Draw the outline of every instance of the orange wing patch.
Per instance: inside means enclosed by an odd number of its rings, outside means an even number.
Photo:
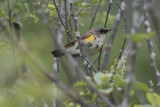
[[[87,42],[93,42],[94,40],[94,35],[92,35],[90,36],[86,38],[85,37],[85,42],[89,43]]]

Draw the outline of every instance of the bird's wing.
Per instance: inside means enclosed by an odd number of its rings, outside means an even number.
[[[88,38],[88,37],[93,35],[91,31],[89,31],[87,32],[81,36],[81,40],[82,39]]]
[[[81,38],[82,40],[94,35],[91,33],[93,32],[89,31],[87,32],[81,36]],[[74,45],[77,41],[77,38],[73,40],[64,46],[66,47],[64,48],[69,48]]]
[[[77,39],[75,39],[69,42],[69,43],[65,45],[65,48],[69,48],[75,44],[76,41],[77,43]]]

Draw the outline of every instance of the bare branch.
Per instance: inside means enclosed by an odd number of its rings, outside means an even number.
[[[153,69],[157,82],[157,86],[159,89],[160,91],[160,74],[156,64],[155,55],[156,55],[153,48],[153,44],[150,38],[148,38],[147,41],[148,46],[150,54],[151,61],[151,65]],[[145,20],[144,24],[146,32],[149,33],[151,32],[150,24],[148,18],[148,10],[147,12],[148,5],[146,2],[144,5],[144,9],[143,7],[144,11],[144,16]]]
[[[107,13],[105,22],[104,27],[105,29],[107,24],[109,14],[112,4],[112,0],[110,0]]]
[[[53,0],[54,5],[56,8],[57,14],[61,23],[64,27],[68,36],[69,36],[72,41],[73,37],[70,35],[69,31],[70,32],[68,28],[68,26],[67,28],[65,24],[64,24],[62,19],[58,8],[56,4],[55,0]]]
[[[68,28],[68,32],[70,35],[71,36],[67,35],[68,43],[70,40],[69,39],[73,40],[74,38],[70,30],[69,29],[69,25],[68,14],[67,1],[68,0],[64,0],[64,4],[65,14],[65,23],[67,30]]]
[[[101,69],[101,71],[105,70],[107,66],[108,62],[111,49],[115,36],[117,31],[118,27],[121,17],[122,12],[121,12],[119,8],[119,11],[116,16],[116,20],[114,24],[114,27],[113,27],[111,35],[108,41],[108,43],[106,47],[106,51],[104,57],[103,63]],[[121,5],[121,9],[124,11],[126,8],[126,4],[127,0],[126,0],[122,2]]]
[[[76,14],[77,17],[89,4],[90,2],[90,0],[88,0],[86,4],[81,8],[80,8]]]
[[[133,75],[134,75],[133,73],[134,69],[135,61],[137,50],[136,43],[134,43],[131,39],[128,45],[130,46],[130,50],[127,69],[126,85],[126,86],[124,94],[124,97],[122,102],[121,107],[128,107],[129,105],[130,94],[131,86],[133,82]],[[136,33],[136,29],[138,24],[138,21],[137,21],[139,17],[139,9],[138,11],[139,4],[139,0],[134,0],[132,7],[133,5],[133,20],[132,24],[133,23],[131,31],[132,34],[135,34]]]
[[[124,13],[124,10],[121,9],[119,2],[119,0],[117,0],[117,4],[122,14],[124,22],[124,30],[127,35],[127,26],[126,17]],[[122,49],[121,47],[120,53],[118,57],[118,62],[115,68],[116,69],[120,60],[125,47],[126,41],[127,41],[126,36],[123,42]],[[115,71],[114,70],[114,72],[115,72]],[[114,74],[114,73],[113,72],[113,74]]]
[[[113,69],[112,74],[116,74],[115,73],[115,69],[116,70],[120,60],[122,56],[123,50],[124,52],[125,45],[127,40],[125,36],[122,46],[122,47],[120,51],[120,54],[118,56],[118,61],[116,62],[118,62],[115,66],[114,71]],[[124,30],[127,35],[127,28],[126,15],[125,17],[124,12],[121,8],[119,2],[119,0],[117,0],[117,4],[119,8],[119,9],[121,12],[123,17],[124,23]],[[122,72],[123,72],[123,68],[122,67]],[[125,64],[122,65],[125,66]],[[112,76],[113,76],[114,75],[112,75]],[[122,78],[122,75],[121,76]],[[122,73],[122,74],[123,74],[123,73]]]
[[[110,0],[108,9],[105,22],[104,27],[105,29],[107,24],[109,14],[112,4],[112,0]],[[103,45],[102,47],[99,54],[98,59],[98,72],[100,70],[101,60],[101,56],[103,48]]]
[[[98,72],[100,70],[101,62],[101,57],[103,49],[103,45],[102,45],[98,58]]]
[[[92,20],[90,26],[89,27],[89,31],[92,27],[94,22],[98,11],[101,3],[102,1],[103,0],[99,0],[99,2],[95,12],[92,18]]]
[[[77,18],[75,14],[74,9],[73,0],[69,0],[71,14],[74,26],[75,32],[76,32],[76,36],[77,38],[80,51],[80,55],[82,60],[85,67],[85,68],[87,75],[91,76],[90,71],[88,67],[88,62],[87,64],[86,58],[84,52],[83,45],[81,41],[80,34],[77,21]]]

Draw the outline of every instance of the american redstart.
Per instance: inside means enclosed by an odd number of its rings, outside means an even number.
[[[110,31],[112,29],[100,28],[96,28],[92,29],[87,32],[81,36],[81,39],[84,50],[86,56],[91,55],[93,55],[101,50],[101,48],[102,48],[106,33]],[[80,52],[78,43],[77,39],[75,39],[73,40],[67,44],[65,46],[64,50],[55,50],[51,52],[55,57],[60,57],[66,54],[64,53],[66,52],[72,55],[73,56],[80,56]]]

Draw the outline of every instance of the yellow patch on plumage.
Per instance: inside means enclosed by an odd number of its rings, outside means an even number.
[[[89,43],[87,42],[93,42],[94,38],[94,35],[92,35],[90,36],[86,38],[85,37],[85,42]]]
[[[71,47],[72,46],[66,46],[68,47],[64,47],[67,49]]]

